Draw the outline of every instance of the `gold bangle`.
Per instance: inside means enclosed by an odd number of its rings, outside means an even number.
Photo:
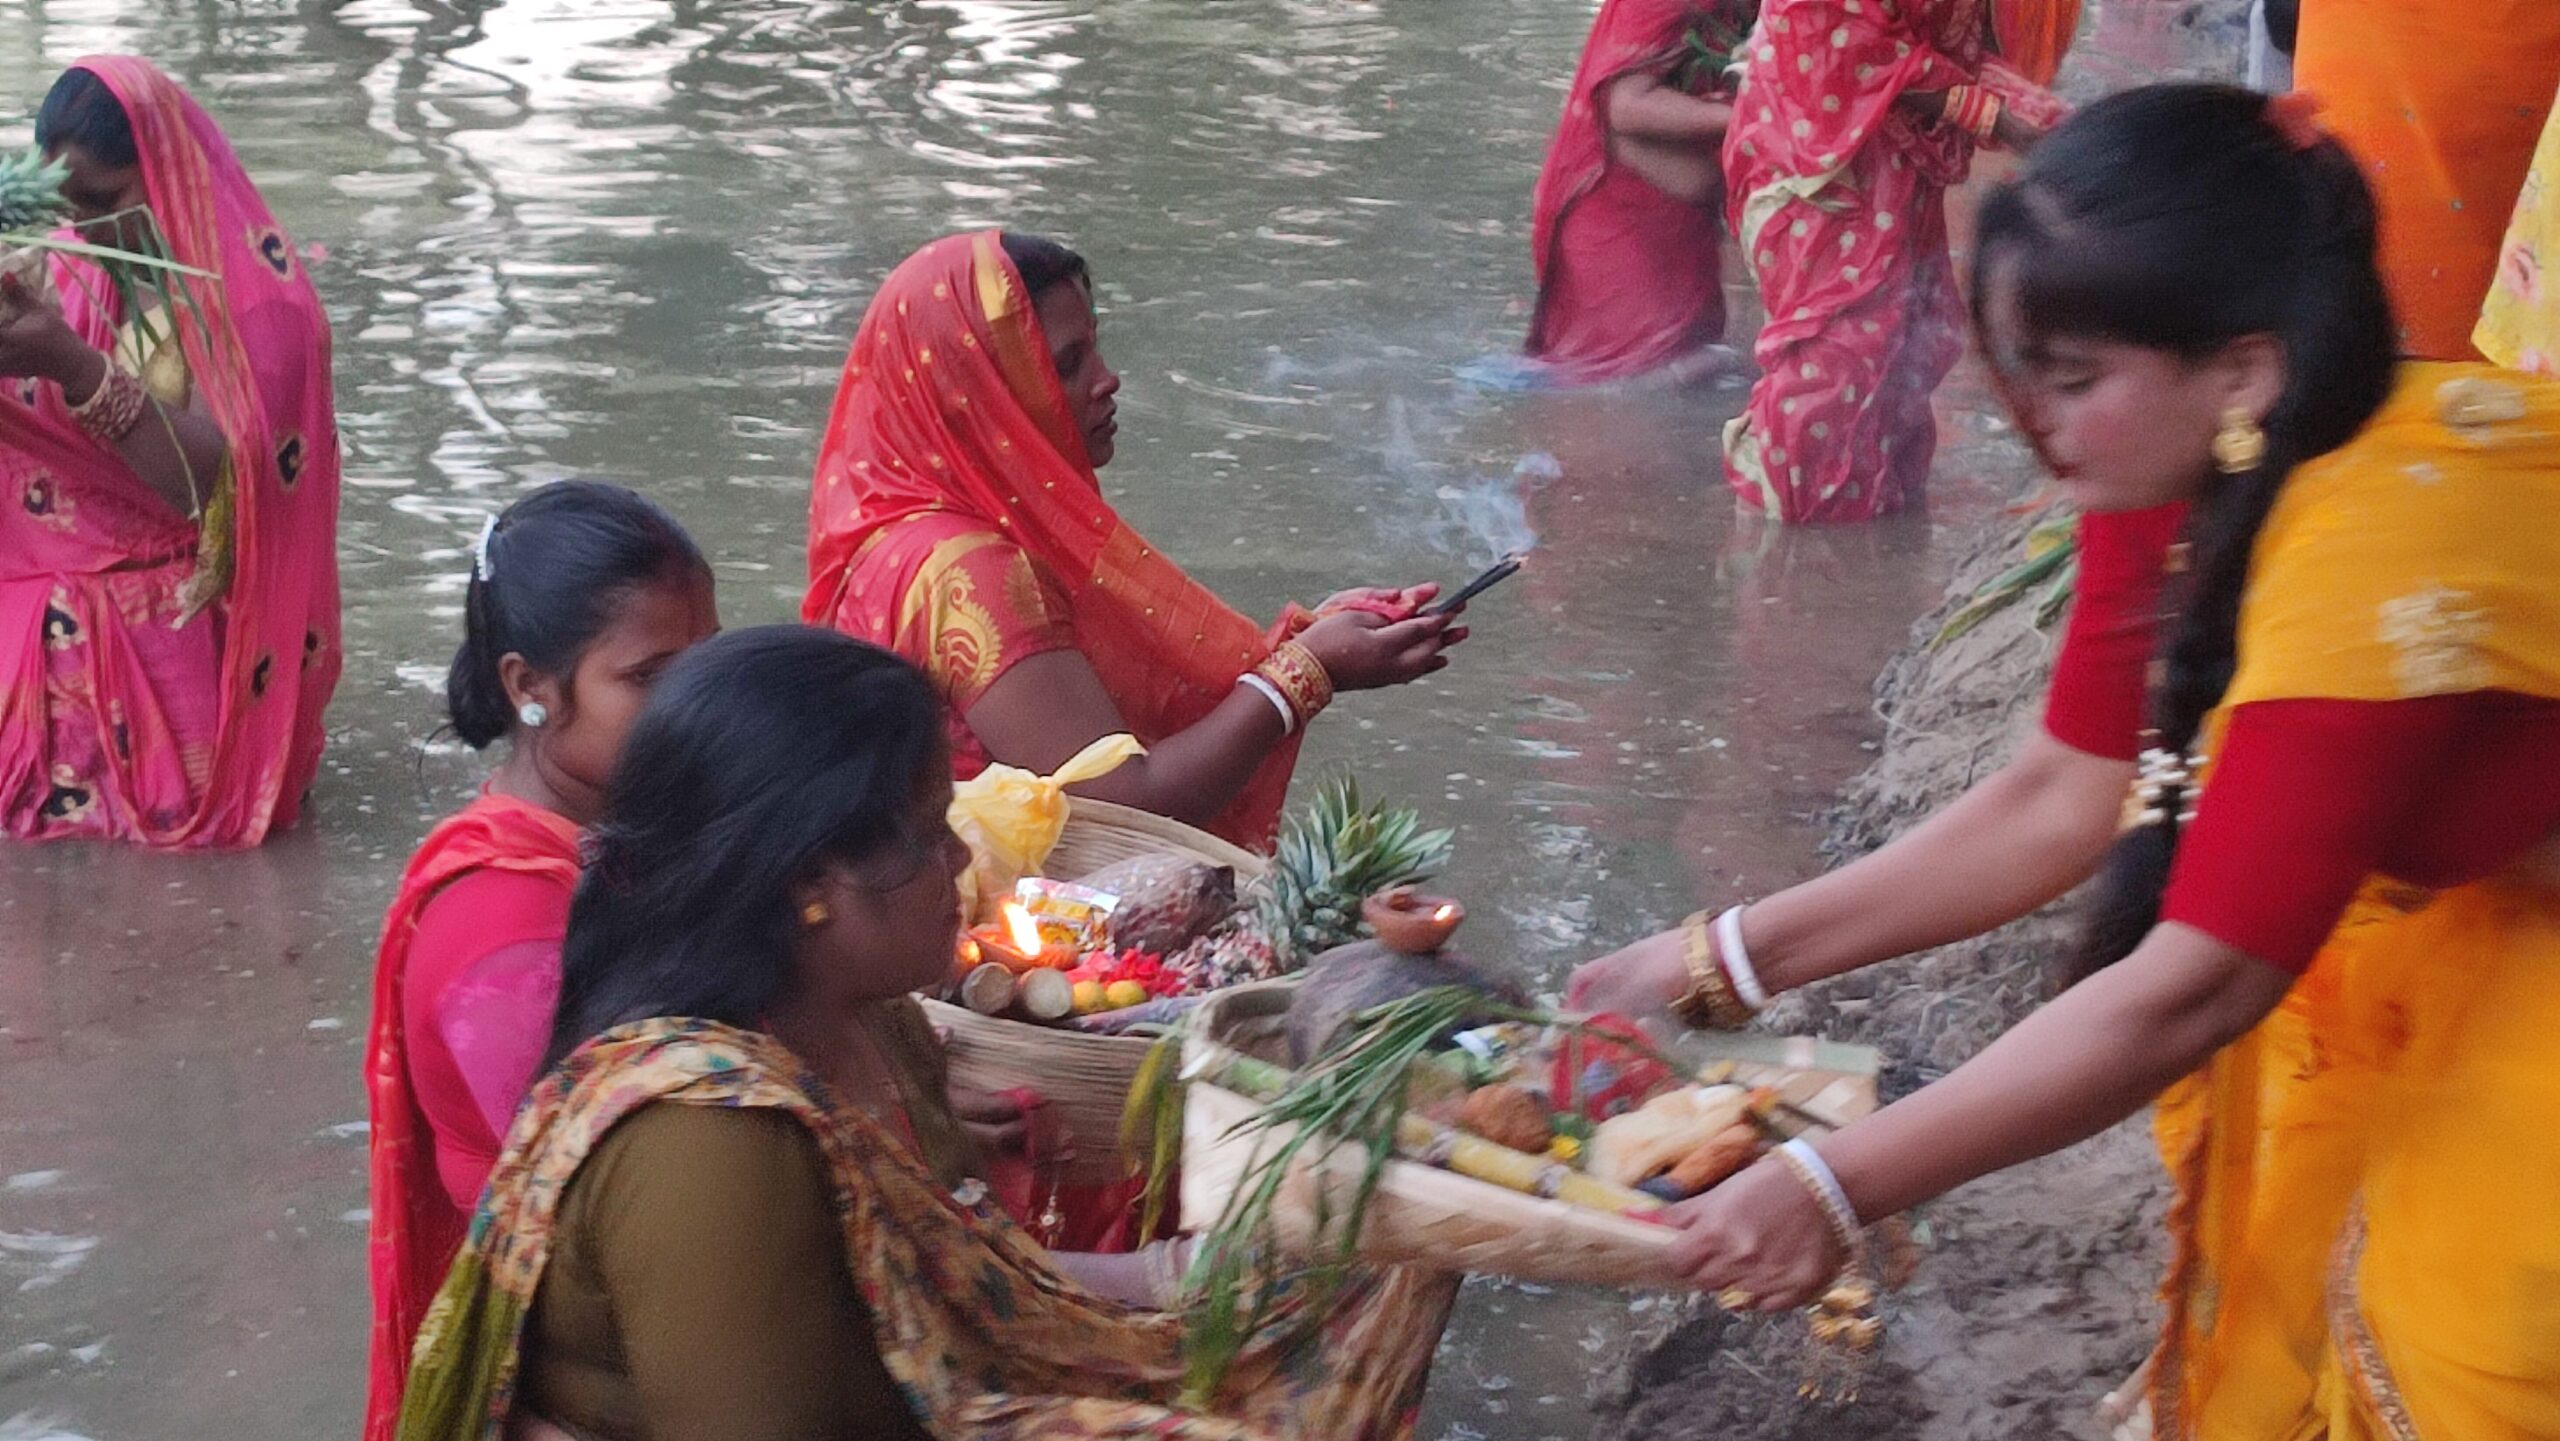
[[[1299,641],[1289,640],[1281,643],[1253,672],[1275,687],[1296,714],[1299,727],[1303,727],[1331,703],[1334,693],[1331,678],[1319,658]]]
[[[1685,965],[1690,979],[1690,987],[1673,1005],[1674,1014],[1691,1028],[1731,1031],[1745,1028],[1755,1014],[1740,997],[1726,968],[1713,951],[1710,915],[1703,910],[1689,917],[1682,927]]]

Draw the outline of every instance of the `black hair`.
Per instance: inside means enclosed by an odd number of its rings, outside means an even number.
[[[534,669],[566,681],[585,651],[608,626],[632,591],[650,584],[710,577],[703,554],[677,521],[658,504],[623,486],[569,479],[544,485],[507,506],[475,552],[464,601],[465,635],[448,672],[446,692],[450,728],[467,744],[478,750],[505,736],[516,720],[498,669],[504,655],[518,653]]]
[[[2017,178],[1988,196],[1981,211],[1973,290],[1977,335],[1993,282],[2013,283],[2023,324],[2031,333],[2083,335],[2203,359],[2239,337],[2271,333],[2283,347],[2286,386],[2266,418],[2263,460],[2245,473],[2217,475],[2189,511],[2187,570],[2172,581],[2173,618],[2166,624],[2149,694],[2147,746],[2185,755],[2233,676],[2240,599],[2254,542],[2290,470],[2346,443],[2386,400],[2396,362],[2395,328],[2376,261],[2376,209],[2360,172],[2343,148],[2324,137],[2303,145],[2271,112],[2269,98],[2221,84],[2167,84],[2130,90],[2093,103],[2036,147]],[[2172,793],[2160,803],[2170,819],[2131,830],[2115,849],[2073,969],[2082,976],[2128,954],[2155,923],[2186,797]]]
[[[742,1027],[756,1026],[788,987],[797,922],[790,890],[826,862],[864,863],[935,839],[911,835],[907,817],[935,768],[946,765],[940,703],[921,671],[892,653],[826,629],[780,624],[729,632],[694,647],[669,668],[637,717],[610,782],[569,918],[550,1059],[619,1024],[661,1016],[699,1017]]]
[[[1048,237],[1007,231],[1000,234],[1000,244],[1021,277],[1026,293],[1034,298],[1055,285],[1071,281],[1089,290],[1091,283],[1089,267],[1084,257],[1061,242]]]
[[[134,165],[138,160],[138,151],[127,112],[103,79],[87,68],[74,68],[64,71],[51,86],[34,122],[37,147],[49,154],[76,143],[102,164],[119,167]]]

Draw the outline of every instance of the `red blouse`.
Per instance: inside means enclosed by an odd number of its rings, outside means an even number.
[[[549,878],[490,868],[466,872],[449,883],[423,908],[411,944],[405,980],[410,1073],[417,1102],[434,1135],[436,1167],[449,1197],[466,1217],[475,1207],[519,1104],[538,1074],[558,1001],[561,955],[573,891]]]
[[[2450,887],[2495,874],[2560,827],[2560,701],[2495,691],[2392,701],[2284,700],[2243,704],[2232,711],[2207,790],[2182,838],[2161,912],[2273,965],[2299,972],[2323,944],[2365,877],[2377,873],[2427,888]],[[2146,672],[2156,643],[2165,554],[2184,516],[2174,508],[2083,518],[2079,581],[2045,713],[2047,733],[2083,752],[2130,762],[2140,751]]]

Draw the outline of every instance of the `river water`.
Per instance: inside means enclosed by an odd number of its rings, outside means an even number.
[[[1783,535],[1736,518],[1719,481],[1717,435],[1740,390],[1543,394],[1478,389],[1459,376],[1516,344],[1527,314],[1527,199],[1590,9],[1546,0],[1384,5],[1345,0],[511,0],[507,3],[0,0],[0,117],[26,117],[61,63],[93,50],[138,50],[169,66],[219,118],[310,262],[334,319],[347,472],[342,543],[348,662],[309,819],[255,855],[173,858],[94,848],[13,849],[0,862],[0,1438],[344,1437],[359,1417],[366,1326],[362,1045],[372,941],[403,856],[478,777],[479,758],[431,743],[470,542],[484,516],[533,483],[571,474],[627,481],[666,501],[713,555],[729,625],[790,618],[801,587],[805,486],[844,348],[873,280],[918,243],[955,228],[1001,224],[1067,236],[1096,266],[1107,350],[1125,374],[1120,458],[1105,479],[1137,526],[1252,613],[1354,583],[1456,578],[1521,538],[1539,543],[1529,572],[1475,607],[1475,636],[1443,678],[1345,704],[1314,735],[1307,773],[1340,767],[1460,828],[1453,889],[1475,905],[1468,947],[1537,980],[1688,911],[1810,872],[1816,815],[1874,744],[1868,682],[1939,588],[1961,526],[2012,494],[1978,390],[1959,376],[1941,405],[1950,441],[1932,512],[1858,530]],[[1627,1298],[1472,1286],[1433,1387],[1425,1437],[1581,1435],[1585,1378],[1625,1332]],[[1738,336],[1757,318],[1737,288]]]

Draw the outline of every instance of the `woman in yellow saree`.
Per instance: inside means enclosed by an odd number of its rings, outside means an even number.
[[[885,651],[824,630],[792,626],[736,631],[701,644],[668,670],[628,738],[571,914],[552,1050],[564,1056],[520,1112],[463,1250],[426,1317],[401,1407],[402,1441],[461,1441],[561,1428],[587,1441],[819,1441],[823,1438],[1399,1438],[1407,1435],[1456,1279],[1394,1270],[1357,1276],[1317,1303],[1309,1292],[1278,1297],[1281,1322],[1187,1408],[1173,1253],[1070,1258],[1041,1250],[975,1187],[948,1188],[925,1159],[912,1084],[853,1019],[948,972],[965,851],[944,821],[952,792],[938,698],[921,672]]]
[[[2112,861],[2080,981],[1944,1080],[1692,1202],[1681,1252],[1697,1281],[1756,1307],[1793,1305],[1822,1287],[1865,1222],[2094,1133],[2157,1099],[2161,1152],[2178,1190],[2149,1420],[2160,1437],[2552,1441],[2560,1426],[2560,1078],[2546,1053],[2560,1016],[2560,765],[2560,384],[2475,363],[2396,363],[2371,199],[2348,156],[2293,103],[2217,86],[2160,86],[2108,98],[2059,130],[1985,206],[1975,291],[1981,330],[2023,424],[2098,538],[2145,532],[2184,505],[2183,537],[2144,565],[2106,568],[2112,594],[2083,593],[2081,614],[2161,615],[2144,710],[2124,707],[2120,738],[2089,722],[2146,684],[2142,647],[2120,674],[2091,672],[2118,637],[2072,621],[2044,731],[2005,769],[1916,830],[1842,871],[1591,963],[1572,986],[1586,1008],[1670,1007],[1696,1024],[1738,1024],[1772,993],[2013,920]]]

